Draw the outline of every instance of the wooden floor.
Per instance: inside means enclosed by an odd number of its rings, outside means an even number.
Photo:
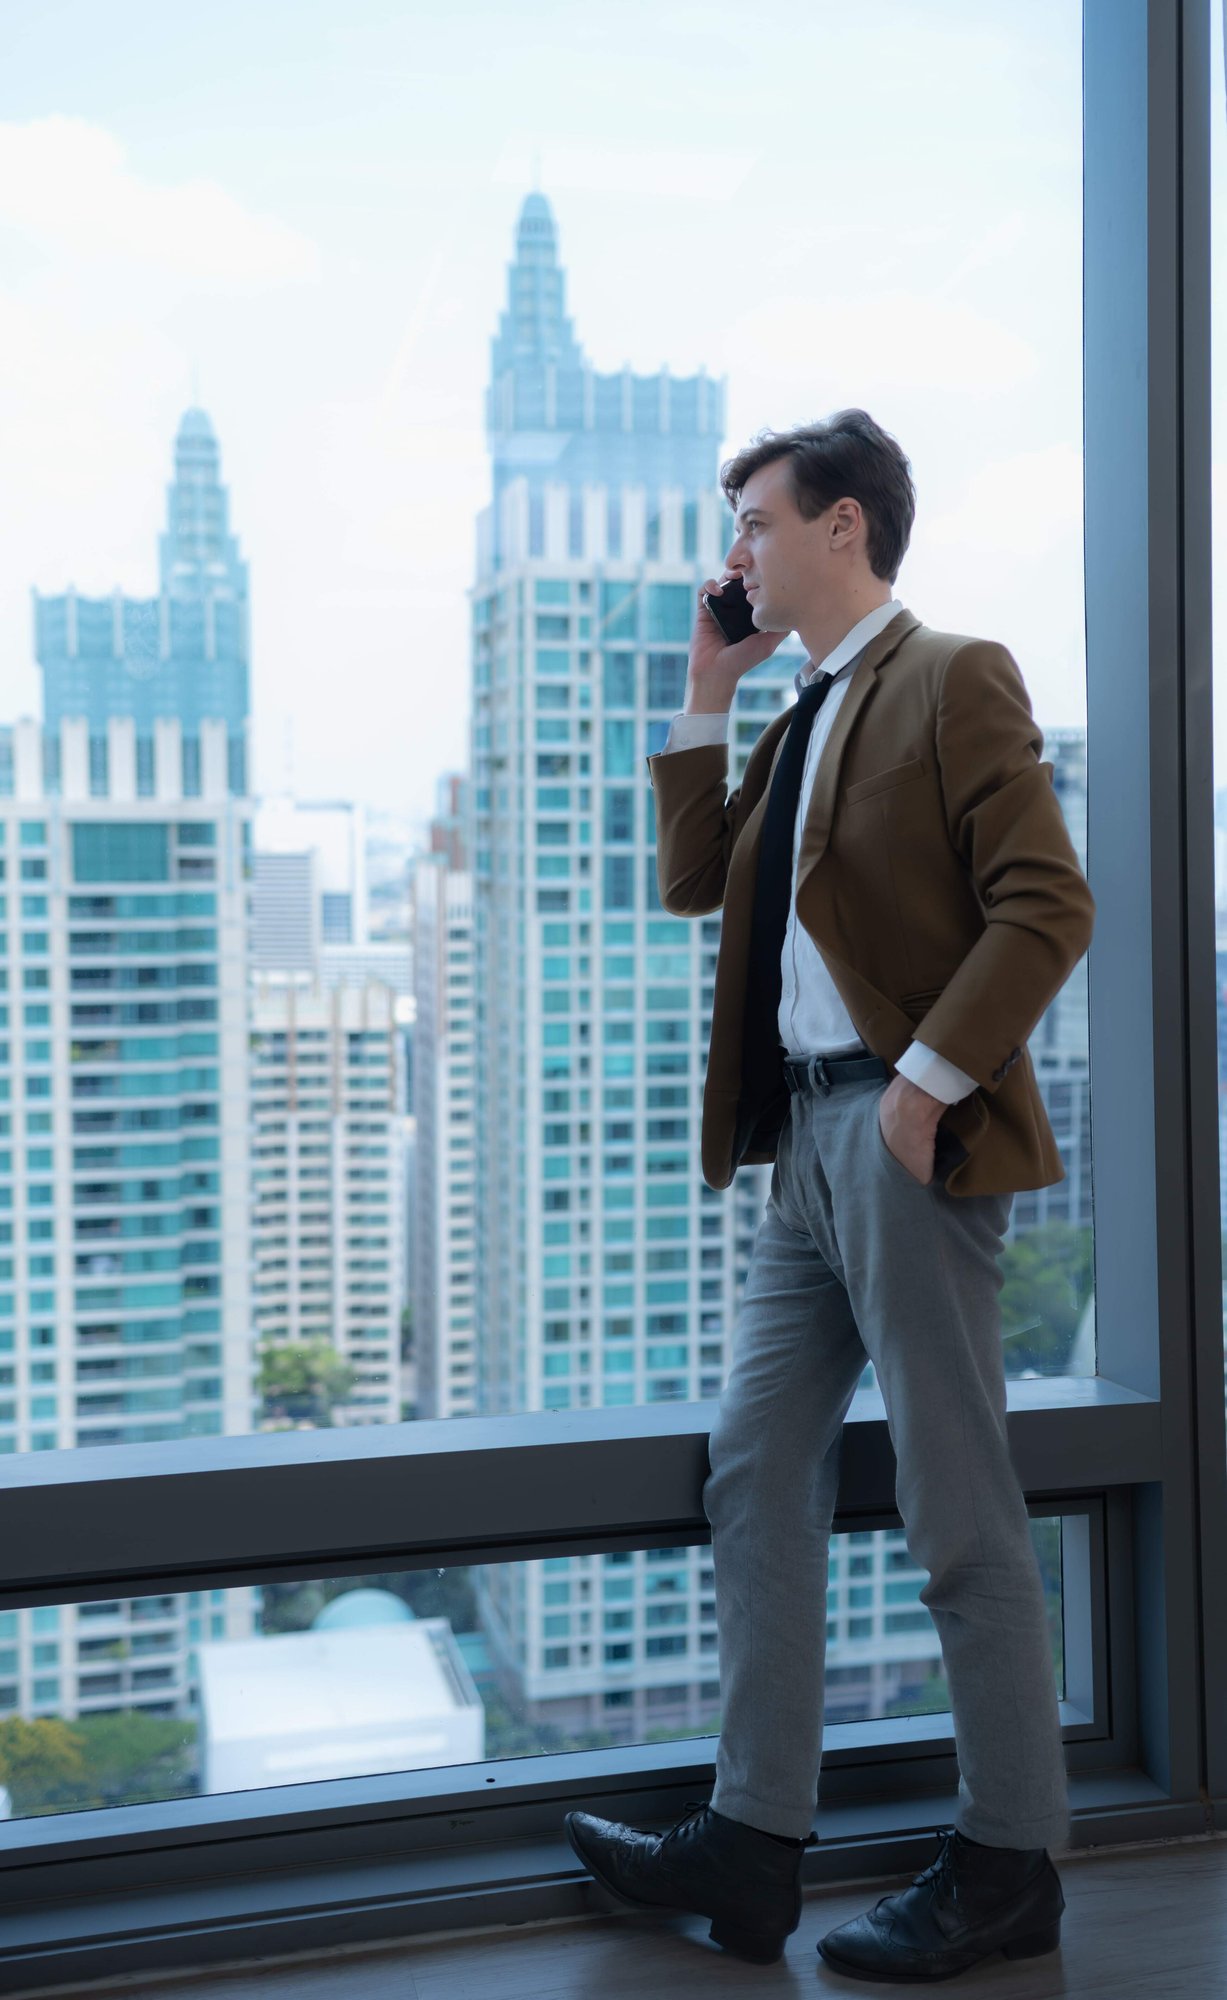
[[[701,1921],[660,1916],[611,1916],[440,1939],[368,1952],[239,1966],[220,1972],[52,1989],[56,1995],[122,2000],[700,2000],[769,2000],[788,1994],[915,1994],[915,1987],[855,1982],[832,1975],[816,1956],[815,1942],[827,1929],[862,1910],[891,1884],[811,1892],[783,1962],[769,1968],[748,1967],[710,1946]],[[1227,1837],[1067,1858],[1060,1863],[1067,1903],[1061,1951],[1039,1960],[1010,1963],[999,1956],[942,1989],[970,2000],[1216,2000],[1227,1994]]]

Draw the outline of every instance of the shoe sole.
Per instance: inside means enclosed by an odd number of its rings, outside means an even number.
[[[898,1969],[878,1971],[860,1967],[828,1950],[821,1940],[817,1946],[818,1954],[831,1969],[847,1977],[879,1983],[934,1983],[956,1977],[985,1963],[999,1952],[1007,1959],[1021,1959],[1047,1955],[1060,1948],[1060,1928],[1059,1924],[999,1947],[950,1972],[934,1973],[917,1973]]]
[[[569,1843],[579,1860],[601,1887],[617,1902],[631,1911],[677,1912],[701,1916],[705,1913],[686,1910],[682,1905],[661,1904],[630,1896],[614,1884],[583,1847],[571,1824],[571,1815],[567,1815],[564,1824]],[[726,1927],[718,1917],[712,1920],[709,1936],[718,1946],[749,1962],[765,1964],[777,1962],[784,1955],[785,1941],[761,1941],[745,1933]]]

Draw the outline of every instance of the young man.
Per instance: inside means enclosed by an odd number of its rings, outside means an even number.
[[[891,597],[915,513],[910,466],[896,442],[860,410],[762,439],[725,466],[722,483],[738,514],[724,580],[742,578],[758,631],[731,646],[700,602],[692,640],[684,711],[650,770],[656,798],[660,892],[666,909],[693,916],[724,907],[701,1135],[704,1178],[725,1188],[740,1164],[774,1161],[771,1192],[752,1257],[703,1492],[714,1549],[723,1716],[714,1796],[661,1838],[579,1813],[567,1818],[574,1848],[600,1882],[632,1900],[712,1915],[712,1938],[749,1959],[775,1960],[800,1919],[799,1863],[813,1823],[821,1752],[827,1559],[843,1420],[867,1358],[873,1360],[896,1452],[898,1506],[943,1648],[960,1770],[959,1809],[933,1864],[911,1887],[821,1940],[822,1957],[843,1974],[896,1981],[942,1979],[999,1950],[1018,1957],[1056,1948],[1064,1899],[1047,1851],[1068,1837],[1066,1784],[1041,1584],[1006,1437],[998,1258],[1014,1192],[1058,1182],[1063,1171],[1025,1047],[1029,1033],[1088,945],[1094,907],[1063,822],[1021,676],[1003,646],[929,630]],[[768,725],[748,761],[740,790],[727,798],[727,718],[737,684],[795,628],[809,652],[794,708]]]

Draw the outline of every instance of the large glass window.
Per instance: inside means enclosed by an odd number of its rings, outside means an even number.
[[[164,23],[135,95],[123,40],[83,24],[68,46],[33,16],[10,77],[5,159],[18,252],[0,273],[9,365],[0,371],[3,654],[38,664],[0,719],[7,984],[0,1048],[0,1453],[179,1443],[191,1437],[714,1399],[725,1381],[769,1171],[752,1167],[717,1194],[700,1172],[702,1103],[721,927],[718,910],[685,922],[659,908],[646,756],[660,749],[683,695],[694,597],[729,543],[720,459],[761,429],[864,404],[901,439],[916,469],[920,515],[897,595],[931,626],[1004,640],[1023,669],[1073,844],[1086,862],[1086,753],[1081,550],[1081,18],[1076,0],[984,9],[981,0],[782,6],[756,34],[718,4],[696,31],[633,0],[598,37],[605,88],[594,96],[592,37],[559,40],[540,1],[482,20],[483,62],[473,66],[471,21],[361,7],[350,38],[308,0],[288,42],[276,13],[221,11],[203,44]],[[705,1727],[716,1709],[702,1557],[688,1551],[668,1602],[650,1563],[562,1568],[518,1623],[542,1710],[584,1711],[584,1729]],[[1065,1173],[1016,1199],[1004,1259],[1001,1332],[1012,1378],[1095,1373],[1086,969],[1082,966],[1036,1024],[1029,1050]],[[175,1770],[202,1697],[202,1647],[238,1642],[238,1593],[221,1608],[170,1599],[164,1658],[131,1607],[69,1615],[78,1687],[33,1653],[34,1614],[15,1613],[11,1714],[30,1726],[132,1704]],[[932,1686],[933,1649],[883,1530],[833,1616],[844,1714],[888,1714]],[[792,690],[801,650],[793,640],[741,690],[730,737],[730,783]],[[234,97],[235,73],[277,80],[279,146],[270,165],[266,96]],[[482,1571],[454,1628],[473,1642],[497,1588]],[[842,162],[838,201],[814,197],[828,162]],[[193,116],[169,115],[189,72]]]
[[[18,1614],[0,1614],[0,1781],[18,1818],[112,1805],[704,1735],[720,1727],[715,1610],[711,1549],[680,1547],[503,1565],[332,1579],[41,1608],[22,1647]],[[949,1702],[935,1627],[920,1597],[926,1578],[913,1564],[900,1531],[835,1535],[831,1545],[825,1709],[828,1724],[947,1714]],[[1065,1697],[1061,1522],[1055,1517],[1032,1522],[1048,1607],[1055,1679]]]

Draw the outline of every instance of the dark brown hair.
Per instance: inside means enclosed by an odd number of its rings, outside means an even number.
[[[795,500],[803,519],[814,519],[841,498],[857,499],[866,516],[868,560],[875,575],[894,583],[909,542],[915,511],[915,494],[909,461],[897,441],[861,409],[845,409],[823,421],[782,432],[765,431],[721,468],[721,487],[734,509],[751,475],[782,457],[789,459]]]

